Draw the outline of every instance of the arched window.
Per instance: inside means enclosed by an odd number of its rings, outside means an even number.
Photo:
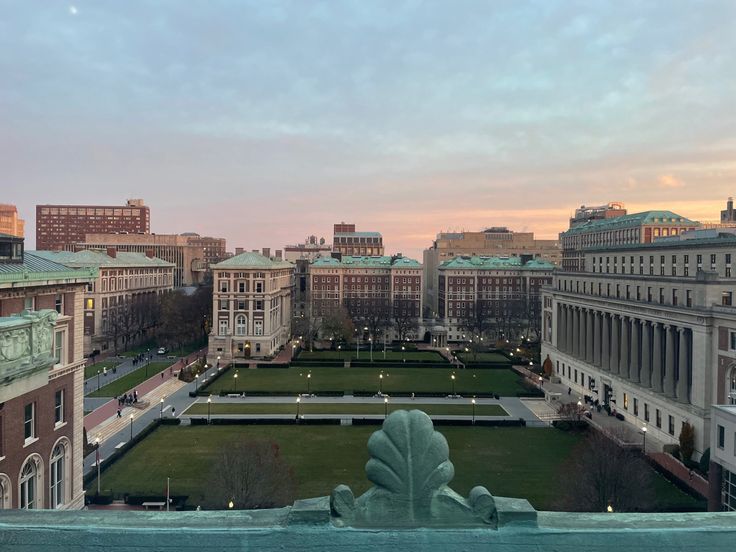
[[[247,331],[247,318],[243,315],[239,315],[235,317],[236,335],[239,336],[245,336]]]
[[[5,509],[11,509],[11,485],[10,478],[4,474],[0,474],[0,510]]]
[[[21,473],[19,484],[19,507],[22,509],[37,509],[39,506],[37,500],[37,490],[36,486],[37,472],[37,467],[32,458],[26,461]]]
[[[51,508],[59,508],[65,504],[65,457],[65,445],[59,442],[54,448],[51,455],[50,464],[50,504]]]

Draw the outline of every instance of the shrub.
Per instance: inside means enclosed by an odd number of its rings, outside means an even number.
[[[706,475],[709,473],[710,455],[710,447],[702,454],[699,464],[699,471]]]
[[[679,436],[680,454],[683,461],[686,462],[690,460],[694,451],[694,442],[695,440],[694,427],[687,422],[683,422],[682,428]]]

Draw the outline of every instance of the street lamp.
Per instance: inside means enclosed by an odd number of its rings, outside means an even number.
[[[379,395],[382,395],[382,389],[383,373],[379,374]]]
[[[542,389],[543,385],[543,377],[540,375],[538,378],[540,390]]]
[[[164,398],[162,397],[160,400],[160,419],[162,419],[163,413]]]
[[[292,353],[291,358],[293,361],[295,354],[296,344],[292,344]]]
[[[370,349],[370,362],[373,362],[373,357],[372,352],[373,354],[373,344],[372,337],[369,337]]]
[[[609,504],[606,509],[608,513],[613,513],[613,508],[611,504]]]
[[[312,373],[308,373],[307,376],[307,395],[310,396],[311,396],[310,386],[311,374]]]
[[[236,371],[233,377],[234,379],[234,385],[235,389],[234,390],[236,394],[237,392],[237,384],[238,372]]]
[[[101,371],[99,369],[97,372],[97,377],[98,391],[100,388],[100,375]]]
[[[337,350],[338,348],[338,356],[339,360],[342,360],[341,351],[341,345],[338,345]]]
[[[134,415],[132,414],[131,413],[129,417],[130,421],[130,439],[132,442],[133,438],[133,425]]]
[[[405,364],[405,346],[402,345],[401,349],[402,351],[402,360]]]
[[[474,399],[471,400],[472,408],[472,423],[474,426],[475,422],[475,412],[476,400]]]
[[[387,416],[388,402],[388,397],[385,397],[384,400],[384,418],[388,417]]]
[[[221,357],[219,356],[217,356],[217,369],[219,372],[220,368],[220,361]]]
[[[199,374],[195,374],[195,393],[198,392],[198,386],[199,378]]]
[[[451,375],[452,387],[452,397],[455,397],[455,374],[453,374]]]
[[[297,422],[299,417],[300,401],[300,397],[297,397],[296,400],[296,416]]]
[[[646,453],[646,442],[647,428],[645,425],[643,428],[642,426],[643,439],[643,443],[642,450],[645,455]]]
[[[234,507],[234,503],[232,499],[231,499],[228,504],[228,508],[231,509],[235,508]]]
[[[101,471],[100,466],[100,451],[99,453],[100,440],[99,436],[95,439],[96,449],[96,453],[97,475],[97,494],[100,495],[100,487],[101,483],[100,478]]]

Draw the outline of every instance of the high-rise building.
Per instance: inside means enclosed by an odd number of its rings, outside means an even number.
[[[687,421],[695,428],[696,459],[709,447],[710,404],[723,404],[728,400],[736,378],[736,279],[732,268],[736,249],[736,231],[702,230],[680,234],[678,227],[676,235],[646,243],[639,243],[640,236],[631,236],[629,244],[592,244],[583,251],[581,267],[577,272],[556,272],[551,287],[543,289],[542,358],[548,357],[553,364],[555,375],[578,396],[587,395],[624,416],[625,421],[639,428],[645,426],[658,443],[677,444],[682,424]],[[649,218],[654,226],[656,221],[674,218],[657,214]],[[642,230],[642,225],[628,231]]]
[[[384,256],[384,248],[381,234],[378,232],[356,232],[355,225],[342,222],[334,225],[333,247],[332,251],[343,255],[356,256]]]
[[[288,245],[284,247],[284,257],[286,261],[295,262],[300,259],[313,260],[321,256],[331,257],[332,246],[326,243],[324,237],[318,240],[316,236],[312,235],[307,238],[303,243],[292,245]]]
[[[142,199],[131,199],[123,206],[79,205],[36,205],[36,250],[68,250],[78,243],[84,243],[86,234],[101,233],[150,233],[150,208],[145,206]]]
[[[84,508],[83,457],[83,402],[84,360],[82,347],[84,291],[97,277],[94,269],[75,270],[24,251],[16,237],[0,237],[0,251],[10,251],[10,256],[0,255],[0,404],[0,509],[16,508],[29,509],[80,509]]]
[[[203,249],[204,260],[207,266],[217,263],[227,258],[226,249],[226,239],[203,236],[193,232],[180,234],[186,237],[189,244]]]
[[[727,202],[726,209],[721,211],[720,219],[721,223],[736,223],[736,210],[734,210],[733,199],[732,197],[729,197]]]
[[[76,251],[88,249],[108,252],[112,250],[148,254],[174,264],[174,288],[193,286],[201,284],[208,267],[204,259],[204,252],[201,246],[191,244],[188,236],[157,234],[87,234],[85,242],[73,244],[71,250]]]
[[[290,340],[292,321],[292,300],[294,265],[284,261],[276,261],[255,252],[246,252],[212,266],[214,283],[213,298],[213,326],[210,334],[208,354],[211,362],[218,358],[225,363],[234,362],[252,357],[261,358],[274,356]]]
[[[700,227],[700,223],[688,219],[672,212],[666,211],[648,211],[609,218],[597,218],[583,222],[575,223],[566,231],[560,233],[560,241],[562,248],[562,270],[574,272],[582,270],[584,253],[585,249],[592,247],[651,243],[661,237],[675,236]]]
[[[529,255],[534,258],[557,265],[561,262],[561,251],[558,240],[547,240],[535,239],[533,232],[515,232],[505,227],[492,227],[480,232],[443,232],[438,234],[431,247],[424,251],[423,256],[425,275],[425,306],[431,316],[438,312],[438,297],[437,292],[439,272],[438,267],[443,263],[456,257],[464,256],[471,257],[518,257]]]
[[[17,237],[24,237],[24,227],[25,221],[19,218],[17,209],[15,205],[5,204],[0,204],[0,234],[5,234]]]

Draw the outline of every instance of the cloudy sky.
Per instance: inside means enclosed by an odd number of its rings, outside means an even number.
[[[0,202],[17,203],[27,221],[29,245],[33,246],[36,203],[117,203],[140,196],[152,207],[152,229],[159,233],[190,231],[227,237],[229,246],[277,248],[312,234],[330,236],[332,222],[354,221],[360,229],[381,231],[388,250],[418,256],[439,230],[478,229],[495,224],[535,231],[539,237],[555,237],[576,205],[623,201],[631,211],[665,207],[695,219],[714,219],[728,196],[736,191],[736,1],[500,1],[238,1],[0,0]]]

